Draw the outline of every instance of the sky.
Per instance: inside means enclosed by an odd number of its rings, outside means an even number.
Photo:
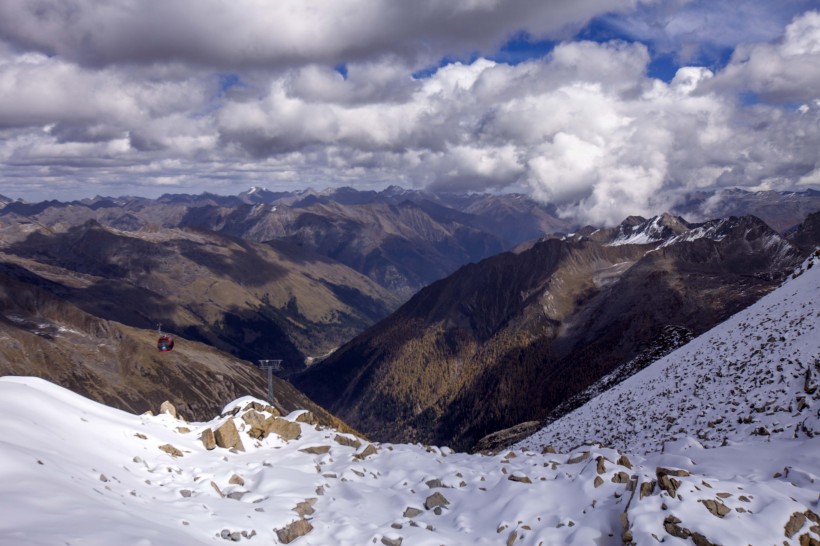
[[[347,186],[375,190],[392,184],[443,191],[517,191],[557,205],[561,215],[592,223],[616,223],[629,214],[650,215],[670,208],[688,192],[728,187],[782,190],[820,188],[820,3],[816,0],[417,0],[4,0],[0,5],[0,195],[31,201],[126,195],[158,196],[164,193],[238,193],[256,185],[278,190]]]

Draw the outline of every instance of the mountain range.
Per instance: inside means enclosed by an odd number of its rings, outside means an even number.
[[[671,213],[648,219],[631,217],[618,227],[580,227],[557,217],[557,210],[520,195],[439,194],[393,187],[380,191],[335,190],[274,193],[257,187],[236,196],[166,195],[158,199],[101,197],[68,203],[53,201],[33,204],[3,199],[0,205],[0,272],[3,282],[1,322],[8,345],[0,351],[1,372],[39,375],[119,407],[139,412],[162,398],[173,398],[189,369],[194,383],[211,383],[217,374],[230,379],[226,392],[198,387],[183,392],[198,418],[261,377],[246,361],[280,357],[285,363],[284,375],[299,374],[316,361],[325,360],[293,381],[376,438],[434,440],[466,449],[485,434],[524,420],[544,419],[566,409],[576,393],[627,360],[645,364],[765,293],[794,261],[812,249],[819,228],[809,221],[799,224],[817,196],[813,193],[743,192],[743,206],[777,213],[796,249],[752,218],[692,224]],[[202,371],[180,350],[163,359],[150,348],[158,322],[184,348],[207,344],[217,351],[210,369]],[[519,381],[545,386],[530,405],[515,399]],[[107,350],[106,335],[118,346],[123,331],[132,342],[128,351]],[[421,287],[427,285],[394,316],[388,316]],[[174,362],[174,379],[162,375],[168,361]],[[132,372],[135,358],[149,371]],[[749,241],[733,244],[747,228]],[[372,325],[373,329],[336,350]]]
[[[816,302],[820,300],[820,252],[819,248],[776,290],[695,339],[654,362],[650,367],[609,388],[594,385],[588,401],[577,409],[547,423],[536,433],[518,444],[518,448],[542,449],[545,444],[563,451],[582,444],[597,443],[632,452],[646,453],[660,451],[667,445],[692,437],[704,447],[798,438],[811,438],[820,435],[820,341],[820,317]]]
[[[668,214],[650,219],[630,217],[621,226],[543,240],[517,253],[505,253],[468,266],[424,289],[386,319],[373,326],[321,362],[291,380],[310,397],[357,428],[380,440],[441,443],[467,450],[487,434],[522,422],[545,419],[551,411],[607,374],[645,354],[675,348],[668,343],[670,327],[683,333],[678,339],[699,335],[775,288],[806,254],[756,217],[732,217],[694,225]],[[806,224],[817,222],[816,214]]]
[[[548,544],[756,544],[813,545],[820,542],[820,516],[817,512],[820,442],[817,334],[820,319],[815,303],[820,295],[820,254],[803,262],[782,285],[756,303],[518,444],[493,455],[471,455],[436,446],[373,443],[327,426],[315,425],[315,416],[303,409],[284,416],[261,400],[246,396],[230,402],[209,421],[182,420],[174,407],[163,403],[160,414],[134,415],[103,406],[38,378],[0,377],[0,459],[0,510],[6,516],[0,528],[0,542],[22,546],[59,543],[188,545],[230,542],[361,545],[514,544],[533,546]]]

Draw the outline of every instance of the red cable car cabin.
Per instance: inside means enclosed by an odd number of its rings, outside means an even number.
[[[160,352],[169,352],[173,350],[174,346],[174,342],[172,337],[167,335],[162,335],[158,340],[157,347]]]

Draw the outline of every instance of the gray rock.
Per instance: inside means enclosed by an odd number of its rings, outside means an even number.
[[[424,503],[425,509],[430,510],[436,507],[441,506],[447,507],[450,503],[441,493],[437,492],[429,496],[428,496]]]
[[[392,538],[384,537],[384,535],[381,539],[381,543],[385,545],[386,546],[401,546],[403,539],[400,537],[396,538]]]
[[[407,507],[403,513],[403,517],[406,517],[411,518],[416,517],[422,514],[423,512],[422,510],[412,507]]]
[[[701,501],[704,505],[713,515],[717,517],[722,518],[732,510],[721,502],[716,500],[709,499]]]

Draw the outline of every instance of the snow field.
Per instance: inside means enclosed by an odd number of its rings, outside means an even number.
[[[135,416],[97,404],[38,378],[1,378],[0,405],[4,418],[0,424],[0,514],[0,543],[20,545],[84,544],[153,545],[221,544],[236,541],[251,545],[283,543],[275,532],[304,517],[313,529],[293,543],[307,545],[403,544],[407,545],[512,544],[526,546],[561,544],[621,544],[625,522],[636,544],[654,543],[653,534],[672,543],[687,543],[666,533],[663,520],[671,514],[680,519],[681,525],[718,543],[797,544],[798,536],[809,532],[810,520],[790,539],[784,536],[784,526],[792,514],[817,509],[817,457],[820,439],[775,440],[751,451],[736,445],[706,450],[692,439],[675,444],[675,452],[623,459],[617,450],[592,446],[562,454],[515,450],[494,456],[470,455],[430,446],[374,444],[377,453],[364,456],[367,441],[358,447],[339,444],[337,431],[300,423],[301,437],[286,442],[274,433],[259,441],[240,431],[246,452],[204,448],[198,434],[231,418],[239,429],[247,428],[241,412],[204,423],[186,423],[167,415]],[[646,498],[639,498],[640,485],[656,480],[657,466],[688,470],[674,498],[656,486]],[[733,510],[723,517],[713,516],[700,500],[719,499]],[[424,504],[438,492],[450,503],[439,509]],[[246,408],[255,399],[243,398],[225,408],[229,414],[235,407]],[[176,458],[159,448],[169,443],[183,454]],[[786,465],[787,475],[771,478]],[[300,412],[286,417],[293,422]]]

